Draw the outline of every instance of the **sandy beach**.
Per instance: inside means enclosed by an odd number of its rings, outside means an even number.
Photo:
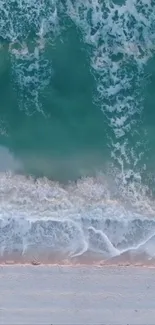
[[[154,324],[155,316],[155,292],[154,269],[149,268],[131,267],[98,267],[78,266],[74,267],[70,266],[18,266],[0,266],[0,324],[6,325],[13,324],[96,324]]]

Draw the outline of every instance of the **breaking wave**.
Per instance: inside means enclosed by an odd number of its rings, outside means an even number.
[[[146,85],[148,77],[145,73],[145,67],[154,54],[155,48],[155,5],[154,0],[128,0],[124,1],[80,0],[30,0],[1,0],[0,7],[0,42],[6,46],[11,68],[11,79],[14,90],[18,98],[19,109],[31,118],[32,114],[42,114],[44,118],[48,119],[50,115],[45,111],[43,103],[44,93],[52,83],[55,73],[52,61],[49,56],[49,48],[54,46],[58,36],[63,42],[62,33],[72,23],[77,30],[88,57],[90,69],[95,81],[96,91],[92,96],[92,100],[102,111],[106,121],[109,132],[107,136],[107,147],[110,147],[110,166],[108,175],[82,178],[64,185],[51,181],[46,178],[35,179],[30,177],[5,173],[0,174],[0,261],[5,262],[11,261],[24,263],[35,261],[39,263],[69,262],[76,263],[83,262],[121,263],[154,263],[155,249],[155,233],[154,204],[148,196],[149,188],[142,184],[142,172],[147,168],[145,163],[140,164],[145,153],[147,140],[144,133],[138,126],[142,123],[143,101],[143,91]]]
[[[107,186],[107,182],[103,175],[93,178],[88,178],[73,182],[67,185],[63,185],[44,179],[38,179],[28,178],[11,174],[1,174],[0,203],[0,261],[8,263],[12,261],[26,263],[35,261],[39,263],[80,263],[94,263],[98,262],[107,263],[115,261],[114,258],[119,258],[122,256],[126,262],[129,258],[130,251],[130,262],[135,261],[134,256],[147,256],[147,261],[153,260],[155,254],[154,250],[155,232],[155,222],[153,216],[154,207],[148,202],[148,206],[141,206],[142,213],[124,206],[122,202],[111,198],[110,191]],[[144,262],[142,258],[140,262]]]

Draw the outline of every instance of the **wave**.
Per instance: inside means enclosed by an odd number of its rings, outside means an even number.
[[[112,200],[105,180],[101,176],[97,178],[89,178],[83,179],[64,185],[50,181],[46,179],[40,179],[36,180],[17,175],[1,173],[0,206],[0,258],[1,262],[6,262],[10,261],[26,263],[35,260],[41,263],[54,263],[54,261],[64,264],[66,260],[71,263],[88,262],[100,262],[105,263],[111,261],[113,262],[116,257],[126,256],[129,251],[131,255],[147,254],[148,260],[153,258],[155,253],[154,249],[155,233],[155,221],[151,212],[139,213],[124,206],[120,201]]]
[[[100,176],[81,178],[74,182],[69,182],[65,185],[51,181],[46,178],[34,179],[29,177],[7,173],[0,173],[0,262],[12,261],[25,263],[29,261],[46,262],[69,262],[76,263],[83,262],[92,263],[97,261],[104,264],[113,263],[131,263],[142,262],[154,263],[154,245],[155,233],[154,204],[147,196],[148,187],[142,185],[142,171],[147,169],[144,163],[140,170],[139,165],[144,155],[147,141],[144,130],[139,128],[142,119],[143,103],[143,91],[147,82],[145,71],[146,66],[154,54],[155,34],[155,7],[152,0],[127,0],[119,4],[114,1],[84,0],[44,0],[39,2],[35,0],[10,0],[6,1],[2,0],[0,4],[0,40],[3,45],[0,49],[1,53],[6,54],[11,68],[11,82],[15,93],[18,98],[18,109],[28,115],[33,125],[32,115],[39,113],[44,120],[50,120],[51,115],[47,113],[43,104],[45,97],[49,95],[50,100],[49,104],[51,110],[51,96],[56,96],[54,111],[59,105],[59,92],[53,89],[55,69],[51,56],[51,48],[55,47],[58,37],[61,42],[65,42],[63,32],[71,26],[80,36],[80,46],[84,46],[87,56],[90,70],[95,82],[95,89],[92,99],[95,106],[99,106],[105,119],[108,130],[106,147],[110,147],[110,163],[109,174],[105,177]],[[9,165],[14,171],[19,171],[25,164],[19,163],[19,159],[12,159],[6,150],[2,154],[6,156]],[[53,125],[58,128],[59,113]],[[15,134],[15,143],[20,138],[20,134]],[[38,161],[34,158],[33,165],[39,165]],[[66,114],[63,110],[63,116],[66,124]],[[51,125],[46,123],[47,129],[52,129]],[[30,143],[26,143],[24,147],[31,147]],[[40,142],[44,142],[41,132]],[[2,124],[1,133],[5,133]],[[67,107],[69,100],[65,98]],[[16,127],[15,119],[12,124]],[[76,124],[73,120],[73,129]],[[4,162],[2,170],[6,167]],[[45,148],[47,143],[42,143]],[[43,128],[41,119],[41,131]],[[26,126],[26,138],[28,133]]]

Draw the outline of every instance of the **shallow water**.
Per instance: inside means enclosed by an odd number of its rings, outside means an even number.
[[[10,261],[26,263],[35,261],[39,263],[89,263],[108,262],[114,257],[127,256],[127,263],[129,258],[128,252],[131,252],[131,262],[136,260],[135,255],[143,261],[143,257],[154,264],[154,246],[155,234],[154,207],[150,201],[145,202],[138,200],[133,201],[133,207],[129,205],[130,199],[125,203],[111,198],[105,180],[102,175],[97,178],[88,178],[79,180],[78,182],[65,185],[41,179],[34,181],[33,177],[26,180],[25,176],[17,176],[1,174],[0,203],[0,230],[1,262],[8,262]]]

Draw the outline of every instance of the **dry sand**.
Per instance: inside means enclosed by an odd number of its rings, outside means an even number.
[[[155,324],[155,269],[138,267],[102,267],[78,266],[74,267],[64,266],[19,266],[0,266],[0,324],[38,324],[107,324]]]

